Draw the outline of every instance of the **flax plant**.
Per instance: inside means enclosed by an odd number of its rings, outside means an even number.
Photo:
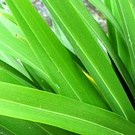
[[[0,4],[0,134],[7,135],[70,135],[74,134],[93,135],[135,135],[135,70],[135,35],[134,31],[135,25],[135,14],[134,12],[135,4],[134,0],[89,0],[90,3],[102,13],[106,20],[107,24],[107,32],[104,31],[85,6],[82,0],[42,0],[49,11],[53,26],[51,28],[36,10],[29,0],[4,0],[10,11],[4,10]]]

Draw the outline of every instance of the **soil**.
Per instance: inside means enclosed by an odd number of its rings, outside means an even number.
[[[104,30],[105,32],[106,30],[106,21],[101,13],[93,6],[87,1],[89,0],[84,0],[84,3],[88,10],[90,11],[94,18],[101,26]],[[34,5],[38,11],[48,23],[50,26],[52,25],[51,20],[49,16],[49,13],[45,6],[43,5],[42,0],[31,0]]]
[[[84,0],[84,3],[88,10],[90,11],[94,18],[101,26],[104,30],[106,33],[106,21],[101,13],[93,6],[87,1],[89,0]],[[43,5],[42,0],[31,0],[31,1],[35,7],[42,16],[47,22],[49,25],[50,26],[52,26],[52,22],[48,11],[46,7]],[[4,6],[4,8],[6,8],[8,10],[7,6],[5,5],[4,0],[0,0],[0,2],[2,2]]]

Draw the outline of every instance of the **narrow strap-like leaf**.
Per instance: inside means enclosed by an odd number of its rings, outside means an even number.
[[[30,80],[23,75],[18,71],[16,70],[12,67],[0,60],[0,81],[7,82],[15,84],[22,85],[30,87],[35,87],[31,80]]]
[[[19,86],[0,82],[0,115],[8,116],[21,119],[33,121],[51,125],[80,134],[91,135],[89,134],[102,135],[100,134],[107,135],[121,135],[119,134],[131,135],[135,134],[135,125],[122,117],[112,112],[81,102],[73,99],[58,95],[46,92],[41,91],[34,89],[26,87]]]
[[[10,132],[15,134],[16,135],[25,135],[23,134],[32,135],[50,135],[50,134],[38,125],[36,123],[29,121],[27,121],[19,119],[12,118],[3,116],[0,116],[0,125],[1,125],[10,131]],[[1,130],[0,133],[2,132]]]
[[[122,37],[116,28],[114,27],[113,26],[107,18],[107,23],[109,39],[111,40],[111,45],[114,50],[115,50],[115,54],[117,53],[121,60],[122,61],[118,60],[117,61],[118,57],[117,58],[116,60],[112,57],[116,55],[111,55],[111,53],[109,53],[115,64],[119,71],[123,77],[131,92],[134,98],[135,101],[135,90],[134,92],[135,86],[132,79],[130,75],[132,74],[131,63],[129,52],[128,48],[126,44],[125,39],[122,38]],[[119,15],[119,12],[115,1],[111,1],[107,0],[105,1],[107,6],[109,7],[112,12],[112,13],[115,17],[121,26],[122,28],[121,19]],[[124,63],[124,67],[123,65]]]
[[[49,76],[53,81],[54,83],[53,87],[56,93],[60,94],[80,100],[88,103],[95,104],[104,108],[107,108],[106,104],[100,96],[93,86],[84,75],[81,70],[77,67],[66,49],[65,49],[61,43],[56,37],[49,27],[44,21],[34,8],[29,1],[25,0],[18,0],[20,1],[12,0],[6,0],[6,1],[16,20],[18,24],[22,30],[28,41],[29,45],[32,50],[34,55],[37,59],[38,60],[39,64],[42,68]],[[44,57],[44,60],[40,59]]]
[[[116,27],[114,30],[111,23],[109,29],[111,28],[112,29],[107,31],[110,32],[110,31],[113,33],[108,35],[112,36],[108,38],[106,34],[104,32],[99,25],[86,9],[82,4],[80,1],[73,0],[71,1],[72,5],[76,10],[88,27],[88,28],[92,34],[95,39],[98,43],[99,44],[104,47],[109,54],[119,71],[124,79],[130,90],[133,95],[133,96],[135,100],[135,93],[134,88],[135,90],[135,85],[134,85],[130,75],[128,71],[130,71],[130,68],[131,64],[129,58],[129,53],[125,44],[125,40],[121,37],[119,32],[115,31]],[[114,34],[116,33],[116,38],[115,35],[111,35]],[[107,0],[108,4],[110,2]],[[117,41],[116,43],[116,39],[117,37]],[[78,9],[82,8],[81,9],[81,10]],[[118,42],[118,46],[117,44]]]
[[[11,21],[9,25],[9,22],[7,22],[8,21],[0,17],[0,32],[1,30],[0,35],[0,49],[4,52],[22,61],[30,66],[32,66],[38,73],[39,74],[43,76],[41,77],[49,81],[48,82],[48,83],[53,86],[54,84],[51,79],[46,73],[40,65],[37,59],[34,55],[28,44],[26,40],[20,37],[18,39],[18,35],[13,35],[16,34],[12,31],[19,32],[18,31],[17,25],[16,27],[15,24],[10,24],[12,23]],[[8,27],[8,25],[10,26],[14,27],[15,29],[13,31]],[[6,27],[3,23],[5,22],[6,25],[7,23],[7,26]],[[17,34],[21,34],[19,33],[21,32],[17,33]]]
[[[62,1],[58,1],[44,0],[45,3],[52,15],[60,26],[67,37],[74,48],[78,56],[89,72],[89,74],[93,77],[99,88],[101,92],[113,110],[114,111],[124,117],[133,121],[135,120],[135,114],[134,110],[127,97],[121,85],[106,56],[103,50],[99,44],[95,41],[83,20],[80,17],[72,5],[68,0]],[[71,18],[71,13],[75,17]]]
[[[135,61],[135,34],[133,30],[134,27],[135,29],[135,18],[134,13],[133,11],[130,3],[129,0],[125,0],[121,1],[119,0],[115,0],[118,7],[118,8],[122,22],[123,29],[125,38],[127,45],[127,47],[129,51],[131,61],[132,71],[131,76],[134,82],[135,85],[135,75],[134,77],[135,71],[135,67],[134,69]]]
[[[109,9],[105,6],[106,5],[102,3],[101,0],[95,0],[97,1],[93,0],[87,0],[93,4],[91,5],[93,5],[107,18],[114,26],[119,32],[124,39],[123,35],[123,31],[120,25],[115,18],[111,13]]]

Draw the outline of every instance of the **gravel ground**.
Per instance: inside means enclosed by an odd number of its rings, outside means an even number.
[[[93,6],[87,1],[89,0],[84,0],[84,3],[85,5],[91,13],[96,21],[99,23],[106,33],[107,30],[106,27],[106,21],[102,14]]]
[[[104,19],[102,14],[87,1],[89,0],[84,0],[84,3],[85,5],[91,13],[96,21],[99,23],[106,33],[106,23],[105,19]],[[43,5],[42,0],[31,0],[31,1],[38,11],[47,22],[51,27],[52,25],[51,20],[49,14],[49,13],[45,6]],[[0,0],[0,2],[4,2],[4,0]],[[5,5],[4,6],[6,9]]]
[[[47,22],[49,25],[50,26],[52,26],[52,24],[49,13],[46,7],[43,5],[42,0],[31,0],[31,1],[38,11]]]
[[[85,5],[92,14],[94,18],[101,26],[104,30],[105,32],[106,30],[106,23],[105,19],[104,19],[102,14],[87,1],[89,0],[84,0],[84,3]],[[49,13],[44,5],[43,6],[42,0],[31,0],[34,5],[38,11],[48,23],[51,27],[52,24],[51,23],[51,20],[49,16]]]

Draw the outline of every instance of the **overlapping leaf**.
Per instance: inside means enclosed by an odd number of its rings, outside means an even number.
[[[135,71],[134,67],[135,63],[135,40],[134,36],[135,38],[135,34],[133,30],[133,29],[135,26],[135,17],[129,1],[130,0],[125,0],[122,2],[118,0],[117,2],[116,0],[116,3],[118,7],[119,12],[122,22],[123,29],[125,38],[127,45],[128,51],[129,49],[130,58],[131,62],[132,70],[131,76],[134,82],[135,85],[135,76],[134,78]],[[127,9],[126,11],[124,10]]]
[[[108,111],[100,108],[96,107],[62,96],[45,92],[30,88],[0,82],[0,115],[8,116],[23,119],[42,123],[47,124],[58,127],[80,134],[90,135],[91,134],[102,135],[100,134],[108,135],[106,134],[112,135],[116,135],[123,134],[127,135],[131,134],[135,134],[135,125],[119,116],[114,113]]]
[[[79,68],[75,65],[73,59],[72,61],[71,57],[67,51],[53,33],[44,21],[39,15],[32,5],[31,5],[29,1],[25,0],[16,1],[12,0],[6,0],[6,1],[14,16],[18,24],[25,35],[28,41],[30,47],[34,55],[38,61],[40,66],[46,74],[47,73],[54,83],[52,87],[55,91],[57,93],[80,100],[86,102],[92,103],[102,107],[107,108],[105,103],[101,97],[99,96],[97,92],[84,75]],[[25,8],[25,10],[22,9]]]
[[[112,36],[108,38],[104,31],[101,29],[99,25],[90,14],[82,4],[82,3],[78,1],[73,0],[71,1],[72,5],[76,10],[88,27],[88,28],[99,45],[100,44],[103,48],[103,49],[105,48],[114,62],[119,71],[130,89],[132,94],[134,95],[134,100],[135,98],[135,93],[134,91],[135,87],[128,71],[130,71],[125,68],[129,67],[128,68],[130,67],[129,54],[127,50],[126,50],[127,48],[124,41],[123,40],[122,36],[120,36],[119,32],[116,32],[117,40],[116,42],[115,32],[116,28],[114,29],[113,25],[112,27],[113,22],[111,19],[112,24],[110,24],[111,26],[109,27],[110,30],[108,30],[109,36],[110,36]],[[102,9],[102,11],[104,11],[105,5],[104,5]],[[108,4],[110,2],[107,0]],[[98,5],[98,3],[95,4]],[[81,9],[81,10],[78,9],[82,8]],[[117,44],[118,42],[118,46]],[[110,34],[111,32],[111,35]],[[106,54],[107,56],[107,53]],[[127,65],[124,65],[125,64]],[[111,29],[110,28],[111,27]]]
[[[9,118],[11,117],[0,116],[0,125],[4,127],[10,131],[10,134],[13,134],[11,133],[18,135],[25,135],[23,134],[31,135],[31,134],[35,135],[39,134],[41,135],[46,135],[44,134],[49,135],[51,134],[47,133],[47,131],[46,131],[41,127],[37,125],[39,124],[36,124],[36,123],[23,120],[19,119]],[[3,131],[2,129],[1,132]]]
[[[109,9],[99,0],[88,0],[95,6],[106,16],[110,24],[108,25],[109,33],[113,31],[114,37],[109,39],[100,27],[88,13],[81,0],[60,0],[54,1],[48,0],[44,0],[53,17],[56,26],[54,35],[49,27],[34,9],[28,0],[6,0],[13,15],[12,15],[0,9],[0,76],[0,134],[27,134],[77,134],[83,134],[87,135],[94,134],[98,135],[102,134],[107,135],[116,135],[121,134],[130,135],[135,134],[135,112],[124,91],[118,79],[118,74],[115,73],[108,55],[101,46],[104,46],[128,85],[134,97],[134,85],[128,73],[129,72],[134,81],[134,73],[132,74],[134,70],[134,33],[131,28],[135,25],[133,9],[135,3],[131,0],[124,0],[124,4],[119,0],[118,1],[108,0],[107,3],[115,4]],[[96,82],[96,87],[94,88],[85,76],[82,71],[75,63],[75,62],[85,69],[86,68],[89,73],[94,79],[94,86]],[[125,58],[129,50],[132,64],[132,72],[129,68]],[[107,105],[108,103],[114,112],[109,111],[104,109],[110,109]],[[128,72],[119,58],[119,55],[128,70]],[[128,51],[121,45],[127,45]],[[64,44],[71,52],[68,52],[63,45]],[[127,6],[129,16],[125,10],[124,10]],[[46,91],[38,91],[43,88]],[[114,18],[119,15],[121,18]],[[21,63],[14,58],[21,60]],[[51,94],[56,93],[61,94],[62,95]],[[121,52],[125,49],[127,52]],[[115,47],[111,46],[115,43]],[[77,61],[73,59],[77,57]],[[83,72],[89,77],[87,73]],[[30,88],[28,87],[37,87],[35,88]],[[83,102],[91,103],[87,104]],[[89,104],[91,104],[97,105],[95,106]],[[96,107],[98,106],[103,108]]]
[[[80,59],[94,79],[99,87],[101,92],[113,110],[114,111],[128,119],[129,119],[134,122],[135,116],[134,110],[132,107],[120,83],[108,60],[105,55],[105,53],[102,49],[100,45],[97,44],[97,43],[91,35],[91,34],[88,29],[84,23],[84,22],[77,13],[74,8],[68,0],[62,1],[63,2],[59,1],[44,0],[44,2],[48,8],[51,13],[53,17],[57,22],[63,31],[73,47],[74,47],[75,51]],[[74,16],[71,20],[71,13]]]

